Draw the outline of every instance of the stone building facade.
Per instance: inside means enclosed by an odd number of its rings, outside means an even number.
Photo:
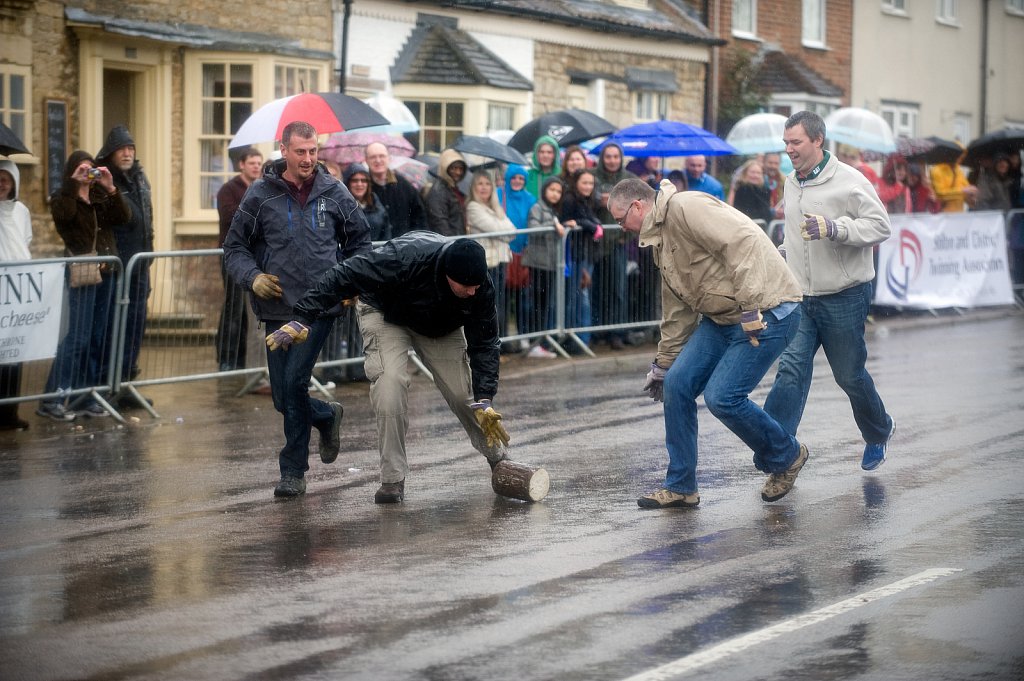
[[[420,114],[436,103],[464,113],[457,129],[442,130],[442,143],[456,133],[483,134],[499,126],[513,130],[541,112],[575,105],[595,112],[619,126],[664,117],[702,125],[710,48],[719,42],[679,0],[600,0],[450,1],[361,0],[352,4],[348,54],[342,59],[344,5],[340,0],[296,0],[284,4],[267,0],[132,0],[124,3],[105,0],[0,0],[0,78],[9,94],[12,83],[24,90],[23,102],[0,101],[0,120],[20,119],[20,132],[33,155],[14,157],[22,172],[22,197],[34,217],[34,257],[60,256],[64,248],[50,221],[47,197],[58,185],[64,159],[76,148],[97,153],[112,125],[127,124],[153,189],[156,252],[217,247],[216,190],[235,173],[228,151],[229,140],[248,114],[275,98],[306,91],[337,90],[340,66],[346,65],[347,92],[360,98],[383,92],[420,105]],[[442,21],[473,55],[488,57],[491,77],[448,85],[436,79],[391,78],[421,21]],[[186,286],[158,266],[150,306],[151,318],[178,313],[181,300],[204,301],[206,325],[215,324],[222,290],[218,268],[188,273]],[[274,149],[270,139],[260,148],[268,157]],[[174,290],[171,301],[162,297],[162,290]],[[505,71],[505,78],[493,76],[493,67]],[[53,121],[63,121],[63,135]]]

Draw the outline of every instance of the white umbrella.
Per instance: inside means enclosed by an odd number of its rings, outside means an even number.
[[[737,149],[743,154],[752,154],[783,151],[785,146],[782,140],[784,132],[784,125],[787,119],[784,115],[773,113],[756,113],[745,117],[738,121],[729,132],[725,141]]]
[[[365,129],[366,132],[381,132],[403,134],[420,131],[420,126],[414,114],[405,104],[392,95],[385,93],[379,93],[363,101],[386,118],[390,124]]]
[[[890,153],[896,151],[895,139],[889,124],[880,116],[866,109],[854,107],[845,107],[832,112],[825,120],[827,139],[840,143],[848,144],[859,149]]]

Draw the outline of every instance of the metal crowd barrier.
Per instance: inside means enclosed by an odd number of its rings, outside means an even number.
[[[118,420],[124,421],[110,397],[133,400],[154,417],[160,416],[138,390],[147,386],[235,376],[247,379],[239,394],[253,389],[267,375],[264,336],[249,308],[249,292],[237,290],[226,296],[221,248],[137,254],[122,272],[119,259],[113,256],[40,259],[33,264],[89,262],[106,263],[110,269],[105,289],[112,298],[106,315],[92,321],[100,340],[74,362],[74,384],[47,391],[47,378],[56,360],[26,361],[21,367],[21,390],[17,396],[0,398],[0,404],[91,397]],[[648,249],[639,249],[637,237],[614,225],[604,225],[605,236],[597,243],[571,231],[560,239],[543,229],[468,235],[479,240],[528,237],[527,250],[536,248],[555,269],[531,271],[526,284],[500,288],[497,299],[500,333],[504,347],[518,350],[540,344],[563,358],[575,354],[594,355],[590,347],[601,338],[613,345],[653,341],[661,317],[660,276]],[[324,383],[359,378],[363,361],[361,340],[352,311],[338,318],[314,371],[313,388],[325,391]],[[66,288],[61,343],[72,333],[85,334],[86,328],[69,328],[69,320],[83,318],[73,313],[71,301],[84,295]],[[1006,213],[1007,234],[1018,228],[1024,236],[1024,209],[1014,209]],[[132,301],[146,301],[148,312],[144,335],[132,316]],[[101,368],[94,386],[81,383],[84,367],[92,362]],[[142,295],[140,277],[146,272],[152,294]],[[766,226],[769,236],[784,221],[774,220]],[[494,274],[507,281],[507,264]],[[1015,282],[1014,291],[1020,297],[1024,285]]]
[[[125,422],[110,395],[133,402],[154,417],[160,416],[139,390],[148,386],[236,376],[247,379],[240,393],[253,389],[266,375],[264,336],[249,308],[248,292],[227,296],[221,266],[222,249],[140,253],[130,259],[123,273],[117,257],[50,259],[32,263],[99,261],[112,266],[108,314],[96,324],[105,328],[102,360],[89,356],[82,362],[101,362],[103,374],[95,385],[76,385],[66,390],[46,392],[43,387],[54,360],[33,361],[24,366],[20,396],[0,399],[0,404],[91,395],[119,421]],[[500,333],[505,348],[540,343],[565,358],[573,352],[593,355],[587,343],[589,334],[640,331],[654,327],[660,317],[658,273],[632,236],[623,233],[617,225],[608,225],[602,242],[588,243],[573,236],[547,239],[546,246],[532,245],[557,264],[554,270],[533,273],[527,285],[501,289],[498,296]],[[361,340],[352,312],[339,317],[314,370],[313,388],[322,390],[330,380],[347,380],[358,376],[363,362]],[[468,236],[475,239],[504,239],[548,231],[539,229]],[[146,312],[144,334],[138,325],[133,304],[144,300]],[[73,329],[62,330],[62,342]],[[65,304],[64,314],[70,317],[70,305]],[[581,281],[584,271],[591,284]],[[235,323],[221,323],[222,317]]]
[[[77,256],[64,258],[49,258],[18,262],[0,263],[4,265],[36,265],[90,263],[105,265],[108,270],[100,284],[71,289],[68,285],[67,267],[65,268],[61,328],[56,358],[0,365],[4,382],[19,386],[15,396],[0,397],[0,405],[51,400],[73,404],[91,398],[119,421],[125,421],[108,399],[115,394],[114,368],[117,339],[121,334],[117,312],[117,302],[123,295],[124,276],[120,259],[115,256]]]

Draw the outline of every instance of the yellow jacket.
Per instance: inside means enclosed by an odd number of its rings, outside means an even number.
[[[958,164],[945,164],[932,165],[930,172],[931,182],[936,196],[942,203],[942,212],[964,212],[964,195],[963,191],[969,184]]]

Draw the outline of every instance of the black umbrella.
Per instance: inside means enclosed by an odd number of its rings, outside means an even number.
[[[0,154],[5,155],[18,154],[20,153],[27,154],[31,153],[11,128],[0,122]]]
[[[462,153],[466,153],[514,164],[529,165],[529,161],[523,154],[507,145],[487,137],[464,135],[456,139],[451,148]]]
[[[969,146],[965,164],[974,165],[983,158],[991,157],[998,153],[1005,153],[1009,154],[1018,153],[1024,148],[1024,129],[1003,129],[988,133],[971,142]]]
[[[957,161],[964,152],[963,146],[958,142],[929,135],[924,141],[931,147],[921,149],[905,155],[907,161],[930,164],[953,163]]]
[[[608,121],[590,112],[572,108],[547,113],[530,121],[518,130],[508,142],[508,146],[525,153],[533,151],[534,144],[540,136],[548,135],[554,138],[562,148],[613,133],[618,129]]]

